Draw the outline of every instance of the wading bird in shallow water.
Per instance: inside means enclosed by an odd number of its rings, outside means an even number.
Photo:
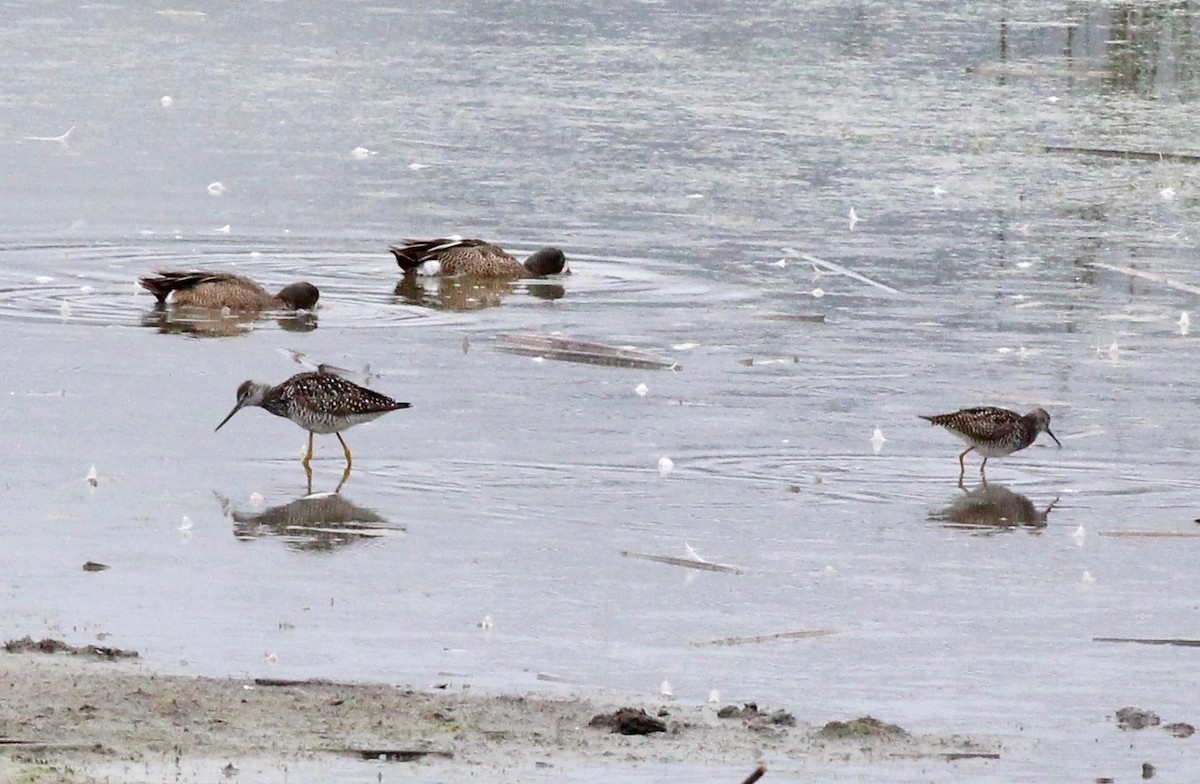
[[[565,256],[560,249],[549,247],[538,250],[521,263],[513,256],[497,246],[478,239],[465,239],[457,236],[430,240],[403,239],[403,243],[389,246],[404,274],[414,272],[421,275],[438,276],[454,276],[461,275],[507,279],[534,278],[569,272]]]
[[[1061,444],[1050,430],[1050,416],[1044,409],[1036,408],[1024,415],[996,407],[974,407],[947,414],[927,416],[920,416],[933,424],[944,428],[960,438],[970,446],[959,455],[960,467],[960,484],[965,473],[964,457],[973,450],[984,456],[979,472],[983,476],[988,457],[1002,457],[1030,446],[1041,431],[1047,433],[1061,449]]]
[[[409,408],[411,403],[396,401],[386,396],[348,381],[319,367],[318,371],[298,374],[275,386],[250,380],[243,382],[238,388],[236,405],[215,429],[220,430],[240,409],[249,406],[258,406],[275,415],[289,419],[309,432],[307,453],[301,462],[307,471],[313,454],[313,434],[335,433],[343,447],[348,475],[352,462],[352,455],[339,432],[357,424],[371,421],[391,411]]]
[[[282,309],[297,310],[312,310],[319,299],[319,290],[307,282],[292,283],[273,295],[251,279],[230,273],[198,271],[157,271],[157,277],[144,277],[139,279],[139,284],[154,294],[159,304],[166,304],[169,296],[173,304],[215,309],[228,308],[232,311],[252,311]]]

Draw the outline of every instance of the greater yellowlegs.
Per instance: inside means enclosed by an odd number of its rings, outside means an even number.
[[[499,247],[479,239],[451,237],[428,240],[404,239],[402,244],[389,246],[398,264],[405,273],[415,272],[424,275],[491,277],[512,279],[540,277],[569,272],[565,257],[561,249],[550,247],[542,248],[531,255],[522,263]]]
[[[289,419],[309,432],[307,452],[302,462],[307,470],[313,454],[313,434],[335,433],[343,447],[347,473],[352,463],[352,454],[339,432],[357,424],[371,421],[390,411],[409,408],[411,403],[399,402],[379,393],[346,380],[320,368],[318,371],[298,374],[275,386],[250,380],[243,382],[237,390],[237,404],[215,429],[218,430],[240,410],[248,406],[258,406],[275,415]]]
[[[1047,433],[1061,449],[1061,444],[1050,430],[1050,416],[1044,409],[1036,408],[1024,415],[996,407],[974,407],[947,414],[927,416],[920,416],[933,424],[944,428],[960,438],[970,446],[959,455],[961,482],[965,473],[964,456],[973,450],[984,456],[979,471],[982,477],[988,457],[1002,457],[1030,446],[1041,431]]]
[[[228,273],[200,271],[157,271],[157,277],[144,277],[139,279],[139,284],[154,294],[160,304],[165,304],[169,297],[174,304],[218,309],[227,308],[233,311],[284,309],[311,310],[320,298],[318,288],[306,282],[292,283],[273,295],[248,277]]]

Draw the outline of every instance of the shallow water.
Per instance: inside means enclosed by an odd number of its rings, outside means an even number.
[[[94,637],[184,672],[475,684],[512,690],[607,687],[653,698],[666,679],[678,698],[784,705],[812,722],[871,713],[919,732],[1020,736],[1015,751],[969,772],[983,781],[1130,775],[1150,758],[1166,779],[1191,744],[1155,730],[1122,734],[1109,715],[1128,703],[1195,724],[1192,649],[1096,643],[1092,637],[1191,637],[1197,621],[1196,335],[1179,324],[1197,293],[1194,165],[1043,152],[1043,145],[1195,153],[1196,8],[1193,3],[999,4],[766,4],[749,13],[711,4],[541,5],[538,18],[516,17],[506,4],[395,7],[264,4],[209,12],[10,4],[0,60],[11,81],[0,107],[0,315],[10,352],[0,424],[7,442],[0,528],[0,633]],[[292,529],[258,517],[305,497],[302,430],[254,409],[213,433],[243,378],[278,381],[302,369],[289,352],[370,375],[371,386],[415,406],[345,433],[356,464],[340,495],[355,513]],[[958,441],[915,416],[981,403],[1049,409],[1058,438],[989,464],[988,480],[1045,513],[1040,525],[989,529],[944,524],[965,493],[956,486]],[[528,283],[479,295],[404,288],[386,245],[404,236],[483,235],[522,255],[546,243],[564,246],[573,266],[559,293]],[[158,268],[238,269],[274,287],[305,278],[323,291],[315,323],[160,320],[135,278]],[[678,373],[537,360],[498,350],[502,333],[540,333],[634,347],[678,360]],[[334,491],[342,472],[337,440],[319,436],[312,491]],[[711,573],[621,556],[623,551],[686,558],[690,550],[743,573]],[[823,628],[834,635],[719,646],[717,640]],[[963,767],[923,768],[922,779],[959,778]],[[844,769],[843,781],[898,774]],[[806,253],[867,278],[828,272]],[[82,573],[88,559],[113,568]]]

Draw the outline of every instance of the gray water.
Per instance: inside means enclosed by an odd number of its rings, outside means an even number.
[[[1115,729],[1111,712],[1128,704],[1196,723],[1195,648],[1096,643],[1093,637],[1197,637],[1196,335],[1179,322],[1198,295],[1196,165],[1044,151],[1045,145],[1196,154],[1199,76],[1195,3],[619,3],[604,5],[258,3],[157,8],[13,2],[0,28],[0,318],[7,348],[0,419],[5,445],[0,500],[0,635],[61,636],[136,649],[156,666],[190,673],[352,679],[542,691],[607,688],[654,701],[665,679],[679,700],[759,701],[816,722],[871,713],[915,732],[1004,737],[1001,761],[930,767],[822,770],[828,780],[1082,780],[1132,776],[1150,759],[1164,781],[1186,781],[1195,741]],[[303,369],[288,352],[370,374],[371,386],[414,406],[345,433],[356,463],[337,500],[307,501],[300,428],[251,408],[214,433],[244,378],[275,382]],[[471,302],[437,287],[402,288],[388,242],[454,233],[489,238],[522,255],[548,243],[566,248],[573,271],[557,293],[529,283]],[[315,322],[163,323],[135,279],[156,269],[236,269],[274,287],[305,278],[323,291]],[[991,491],[1030,516],[1022,526],[961,525],[978,462],[957,487],[959,441],[916,417],[977,404],[1047,408],[1063,450],[1048,441],[988,465]],[[539,333],[634,347],[678,360],[682,369],[653,371],[533,359],[498,350],[504,333]],[[318,437],[312,491],[333,492],[343,467],[337,439]],[[742,573],[698,571],[624,556],[622,552],[689,558],[689,550]],[[718,646],[713,640],[828,629],[827,636]],[[806,253],[856,273],[819,275]]]

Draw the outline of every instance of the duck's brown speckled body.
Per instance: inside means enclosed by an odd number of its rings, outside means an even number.
[[[500,247],[482,240],[451,237],[428,240],[404,239],[403,243],[389,246],[398,264],[405,273],[447,276],[463,275],[481,277],[515,279],[540,277],[569,272],[564,254],[559,248],[546,247],[532,254],[523,263]]]
[[[293,283],[283,288],[276,294],[271,294],[256,282],[246,277],[229,273],[200,271],[158,271],[155,277],[139,278],[139,284],[154,294],[160,304],[166,304],[170,300],[173,304],[217,309],[227,308],[233,311],[255,311],[279,309],[300,310],[312,310],[319,298],[319,290],[307,282]]]

